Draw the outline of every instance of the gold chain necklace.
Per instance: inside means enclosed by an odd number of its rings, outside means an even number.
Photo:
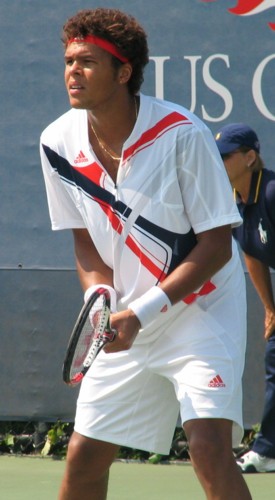
[[[112,154],[104,145],[98,136],[92,124],[92,122],[90,122],[90,125],[93,133],[96,138],[98,143],[100,147],[109,157],[115,161],[120,161],[121,157],[120,155],[119,157]],[[137,102],[136,97],[134,97],[135,113],[135,119],[137,120],[138,113],[137,106]]]

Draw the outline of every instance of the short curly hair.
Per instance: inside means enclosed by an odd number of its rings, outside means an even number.
[[[88,9],[81,10],[72,17],[67,20],[63,27],[62,40],[65,46],[71,38],[79,37],[83,38],[88,35],[95,35],[112,43],[117,47],[119,51],[129,62],[132,66],[132,74],[128,84],[129,92],[134,95],[139,91],[144,79],[143,75],[145,66],[149,61],[147,38],[146,34],[144,30],[133,16],[127,14],[117,9],[97,8],[92,10]],[[122,64],[115,56],[112,56],[115,68]]]

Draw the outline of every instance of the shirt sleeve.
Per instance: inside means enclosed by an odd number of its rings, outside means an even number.
[[[46,190],[49,211],[52,229],[57,230],[77,228],[85,228],[85,225],[81,215],[75,203],[62,182],[57,172],[50,163],[44,151],[41,137],[40,146],[40,155]]]
[[[243,222],[234,199],[231,186],[222,161],[213,137],[210,131],[207,127],[200,129],[195,127],[190,129],[182,142],[180,140],[178,149],[177,162],[179,174],[179,180],[181,188],[184,206],[191,224],[195,233],[199,233],[208,230],[225,225],[238,226]]]

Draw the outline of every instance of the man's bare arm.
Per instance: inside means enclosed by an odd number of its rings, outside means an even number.
[[[81,285],[84,291],[92,285],[103,283],[113,287],[113,271],[104,263],[97,250],[87,230],[85,229],[73,229],[74,244],[76,263],[77,271]]]

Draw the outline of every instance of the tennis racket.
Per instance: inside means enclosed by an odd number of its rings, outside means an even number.
[[[110,327],[110,292],[103,287],[99,287],[90,297],[81,310],[71,335],[68,345],[63,366],[63,379],[66,384],[73,385],[80,383],[86,373],[105,344],[114,340],[117,332]]]

